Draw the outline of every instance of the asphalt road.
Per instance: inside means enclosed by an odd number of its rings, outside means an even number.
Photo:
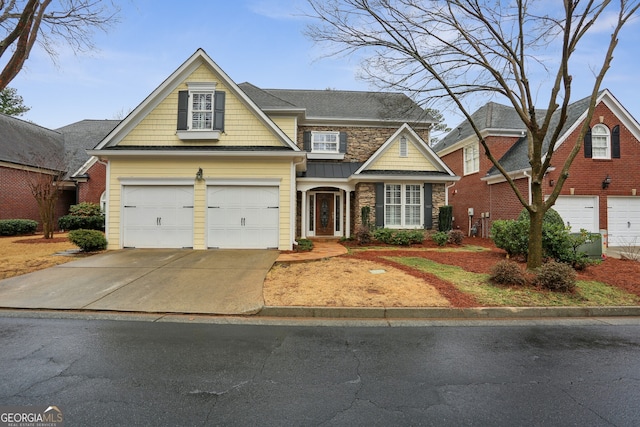
[[[64,414],[65,426],[164,425],[315,426],[387,426],[418,425],[449,426],[640,426],[640,321],[616,326],[569,322],[527,324],[504,321],[492,326],[354,327],[332,326],[286,326],[159,323],[128,321],[0,318],[0,405],[57,405]]]

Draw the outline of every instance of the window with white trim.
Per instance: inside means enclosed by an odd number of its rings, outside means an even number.
[[[464,173],[465,175],[478,172],[479,170],[479,150],[477,144],[467,145],[463,150],[464,162]]]
[[[312,134],[312,152],[317,153],[339,153],[339,132],[317,132],[313,131]]]
[[[385,213],[385,226],[392,228],[417,228],[421,227],[423,223],[422,218],[422,193],[420,184],[385,184],[385,203],[384,207]]]
[[[605,125],[597,124],[592,129],[592,158],[601,159],[611,159],[611,141],[609,129]]]
[[[213,105],[214,91],[190,91],[190,98],[189,129],[194,130],[213,130]]]

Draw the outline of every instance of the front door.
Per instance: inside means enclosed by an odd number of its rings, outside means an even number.
[[[334,236],[334,193],[316,193],[316,222],[315,226],[316,230],[316,236]]]

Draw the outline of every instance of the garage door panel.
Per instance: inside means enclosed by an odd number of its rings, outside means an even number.
[[[123,246],[128,247],[151,248],[172,248],[193,247],[193,186],[163,186],[124,186],[123,191]]]
[[[278,246],[279,236],[279,189],[275,186],[210,186],[207,191],[208,203],[208,246],[222,248],[272,248]]]
[[[595,233],[599,232],[598,213],[598,205],[596,197],[566,196],[559,196],[552,208],[558,212],[563,219],[566,225],[571,227],[571,232],[578,232],[582,229]]]
[[[608,208],[608,224],[609,246],[618,246],[636,243],[640,244],[640,198],[634,197],[609,197],[607,202]]]

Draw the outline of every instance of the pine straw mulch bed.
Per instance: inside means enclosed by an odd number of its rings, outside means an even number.
[[[352,254],[316,262],[276,266],[269,274],[265,283],[265,304],[273,305],[356,306],[360,307],[391,306],[424,307],[429,306],[476,307],[481,306],[473,296],[461,292],[451,283],[436,276],[393,261],[387,258],[398,257],[416,257],[429,259],[438,263],[460,267],[469,272],[488,274],[492,266],[506,257],[505,252],[495,247],[491,239],[467,238],[462,246],[448,245],[440,248],[428,238],[423,244],[409,247],[396,247],[380,245],[367,249],[359,247],[352,242],[345,242],[352,250]],[[578,280],[597,281],[620,288],[640,297],[640,262],[608,258],[597,265],[589,266],[586,270],[578,273]],[[383,269],[388,271],[373,278],[370,269]],[[476,251],[465,249],[464,245],[479,246],[487,250]],[[447,304],[433,294],[433,290],[446,300]],[[376,294],[375,299],[369,294]]]
[[[55,234],[52,239],[45,239],[41,236],[36,235],[0,237],[0,279],[3,279],[28,273],[72,261],[72,257],[59,256],[54,254],[73,249],[78,249],[78,247],[69,241],[65,232],[60,234]]]

